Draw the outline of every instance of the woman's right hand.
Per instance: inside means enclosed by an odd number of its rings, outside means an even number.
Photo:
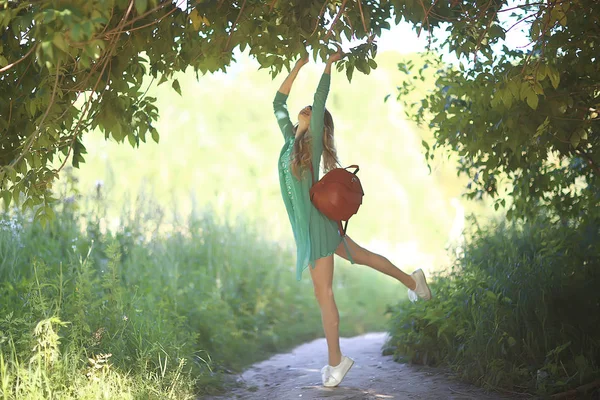
[[[328,57],[327,63],[332,64],[342,59],[345,55],[339,45],[336,45],[337,49],[336,53],[335,53]]]

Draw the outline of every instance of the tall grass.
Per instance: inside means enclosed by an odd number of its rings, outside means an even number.
[[[250,363],[299,343],[322,335],[321,321],[309,277],[296,283],[292,246],[262,240],[259,226],[247,224],[242,218],[232,222],[216,219],[210,210],[194,214],[185,220],[171,218],[148,198],[142,196],[122,213],[113,230],[108,229],[113,221],[105,213],[108,198],[99,186],[95,199],[83,199],[71,186],[55,207],[56,219],[44,229],[26,214],[11,211],[0,216],[0,399],[78,399],[95,398],[184,399],[220,390],[222,374],[239,370]],[[338,302],[343,315],[342,334],[349,335],[385,327],[384,312],[386,302],[393,301],[395,286],[366,272],[352,268],[342,268],[339,274]],[[364,291],[355,290],[361,284]]]
[[[585,224],[578,226],[563,225],[543,217],[520,226],[502,224],[478,230],[466,247],[465,255],[448,276],[440,276],[432,286],[436,297],[429,303],[403,304],[392,310],[391,338],[389,342],[397,357],[420,363],[449,365],[465,378],[483,386],[543,394],[554,393],[581,386],[600,377],[600,231],[598,218],[591,216]]]

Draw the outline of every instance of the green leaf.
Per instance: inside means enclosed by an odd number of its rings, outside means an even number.
[[[136,137],[134,134],[130,134],[128,135],[127,136],[128,140],[131,146],[134,148],[138,147],[138,145]]]
[[[533,110],[537,109],[538,104],[539,100],[537,95],[532,91],[528,93],[527,98],[527,103]]]
[[[541,135],[546,131],[549,126],[550,121],[548,116],[546,118],[543,123],[538,126],[535,133],[534,138],[535,138]]]
[[[570,138],[570,144],[575,148],[577,148],[579,146],[581,139],[579,132],[580,131],[577,131],[573,133]]]
[[[55,33],[53,37],[53,41],[52,42],[56,47],[65,52],[68,53],[68,46],[65,39],[63,34],[59,33]]]
[[[508,89],[510,88],[506,88],[502,90],[502,100],[506,106],[506,107],[510,108],[512,105],[513,101],[513,97],[511,91]]]
[[[158,131],[154,128],[151,129],[151,133],[152,139],[153,139],[155,143],[159,143],[159,135]]]
[[[172,83],[172,88],[180,95],[182,95],[180,85],[177,79],[175,79]]]
[[[536,81],[532,84],[532,88],[534,92],[535,93],[539,95],[543,95],[544,93],[543,87],[542,87],[540,83]]]
[[[189,15],[194,30],[199,31],[202,25],[202,18],[199,14],[197,10],[198,9],[193,9]]]
[[[505,39],[505,34],[504,29],[500,26],[501,25],[495,24],[491,26],[488,32],[488,33],[490,36],[491,37],[495,37],[503,39]]]
[[[148,0],[135,0],[135,7],[138,14],[142,14],[146,11],[148,3]]]
[[[52,43],[51,41],[45,41],[41,43],[41,47],[42,51],[49,59],[53,59],[54,57],[54,53]]]
[[[8,61],[4,56],[0,55],[0,67],[4,67],[4,66],[8,65]]]
[[[349,64],[346,69],[346,73],[348,81],[351,82],[354,69],[354,66],[350,64]]]
[[[553,86],[556,90],[560,82],[560,75],[557,69],[552,66],[547,66],[547,74],[551,81],[552,86]]]
[[[10,205],[12,199],[12,195],[10,191],[7,190],[2,192],[2,199],[3,197],[5,207],[8,208]]]
[[[532,22],[530,30],[530,36],[533,41],[537,41],[540,35],[541,29],[541,21],[537,19]]]

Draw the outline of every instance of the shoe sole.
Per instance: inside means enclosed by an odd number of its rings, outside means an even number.
[[[338,382],[339,383],[333,384],[322,384],[326,387],[335,387],[339,385],[343,380],[349,371],[352,367],[355,361],[349,358],[348,358],[350,361],[350,363],[348,367],[343,373],[341,377]]]
[[[420,269],[414,272],[420,274],[421,278],[422,278],[424,283],[427,290],[427,296],[423,297],[421,297],[425,300],[429,300],[432,298],[432,294],[430,289],[427,283],[426,278],[422,269]]]

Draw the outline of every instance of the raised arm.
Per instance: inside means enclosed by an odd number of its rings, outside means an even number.
[[[274,114],[275,114],[278,124],[283,135],[286,140],[294,136],[293,129],[293,125],[290,119],[286,102],[294,81],[299,71],[308,61],[308,55],[298,60],[293,68],[276,93],[273,103]]]
[[[330,86],[331,72],[332,65],[343,57],[343,53],[339,47],[337,52],[328,58],[324,71],[314,96],[310,125],[310,131],[312,135],[312,156],[313,168],[315,172],[315,179],[319,179],[319,167],[323,149],[324,120],[325,110],[325,106]]]

